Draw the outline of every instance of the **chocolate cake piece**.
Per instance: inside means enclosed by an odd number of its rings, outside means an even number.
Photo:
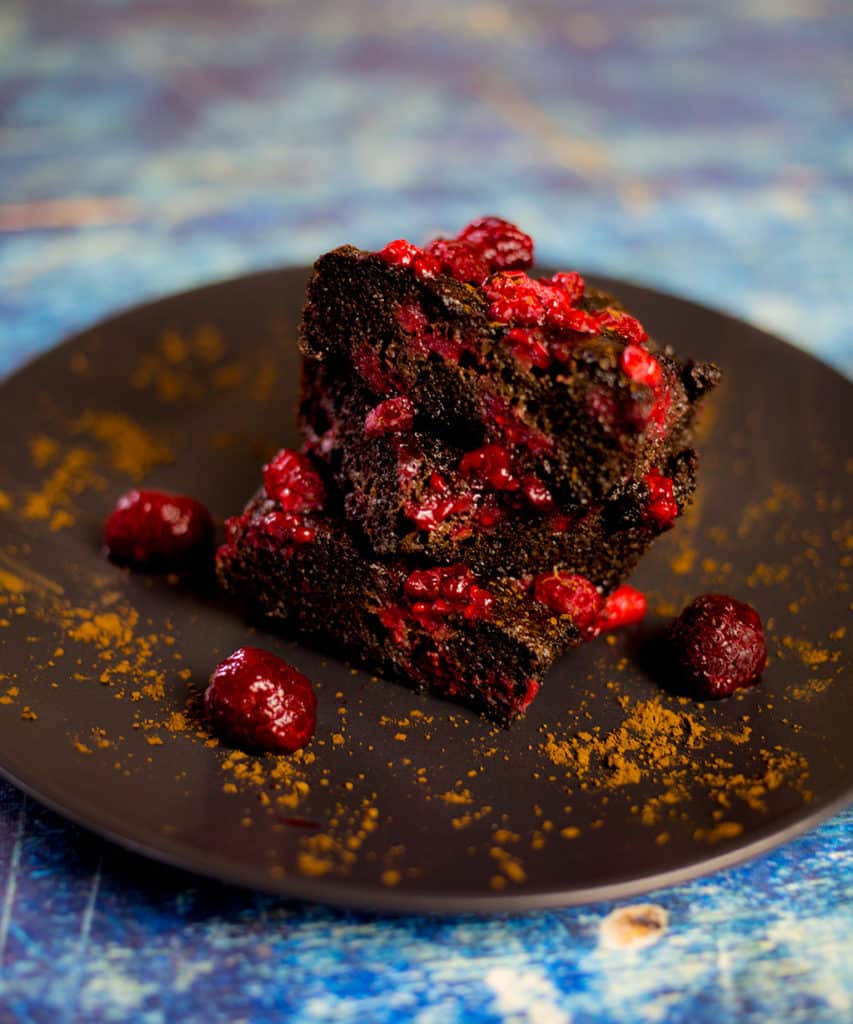
[[[395,398],[380,403],[357,383],[333,377],[323,364],[306,364],[299,417],[308,450],[326,463],[347,519],[361,531],[372,550],[381,555],[419,555],[438,565],[464,561],[476,574],[520,576],[556,566],[586,576],[607,592],[626,578],[652,542],[684,510],[694,490],[696,455],[690,447],[674,454],[646,480],[621,484],[602,502],[579,506],[572,502],[572,491],[558,479],[547,478],[525,450],[509,452],[495,443],[469,451],[431,434],[409,399]]]
[[[483,229],[466,228],[457,240],[439,240],[424,251],[400,239],[374,254],[346,245],[322,256],[315,264],[301,326],[301,349],[307,360],[325,363],[332,374],[346,378],[355,374],[377,401],[405,397],[431,425],[429,431],[469,450],[491,443],[526,451],[551,479],[559,479],[576,506],[603,500],[628,481],[638,482],[687,445],[696,402],[719,380],[715,366],[682,361],[650,340],[642,326],[610,296],[587,287],[577,273],[562,273],[547,280],[530,277],[524,270],[532,260],[532,244],[508,263],[500,247],[515,228],[493,218]]]
[[[241,516],[228,521],[226,542],[217,552],[217,572],[221,585],[250,612],[310,643],[334,648],[363,666],[415,688],[466,704],[504,725],[525,711],[541,685],[542,677],[561,654],[593,634],[603,601],[588,581],[554,573],[522,581],[506,576],[482,580],[465,565],[418,568],[406,559],[377,559],[360,545],[343,522],[319,508],[298,512],[260,491]]]

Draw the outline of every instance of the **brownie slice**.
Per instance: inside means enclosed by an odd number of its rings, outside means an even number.
[[[577,274],[558,274],[548,281],[534,279],[520,269],[496,270],[493,262],[482,280],[457,280],[454,267],[405,242],[394,242],[377,254],[344,246],[322,256],[315,264],[301,326],[301,349],[307,360],[325,363],[335,377],[356,377],[377,401],[404,396],[430,424],[430,432],[468,450],[492,442],[513,450],[525,450],[550,478],[560,480],[576,506],[603,500],[628,481],[638,481],[687,446],[696,403],[719,379],[714,365],[680,361],[670,350],[658,347],[612,297],[588,288]]]
[[[527,709],[545,674],[560,654],[592,635],[602,600],[587,581],[548,573],[542,580],[521,581],[505,575],[481,580],[465,565],[418,568],[405,559],[379,560],[358,543],[344,523],[320,508],[298,513],[259,492],[242,515],[227,522],[227,540],[217,553],[217,572],[221,585],[251,612],[302,639],[352,657],[356,662],[418,690],[426,690],[468,705],[504,725]]]
[[[691,447],[670,455],[650,480],[625,482],[603,501],[580,506],[573,502],[573,490],[543,472],[525,450],[509,452],[494,444],[468,451],[431,433],[408,399],[390,399],[379,404],[360,384],[332,376],[326,366],[308,363],[304,372],[300,418],[307,450],[326,463],[347,519],[360,530],[372,550],[381,555],[418,555],[438,565],[464,561],[476,574],[521,576],[554,567],[586,576],[607,592],[626,578],[651,543],[687,505],[695,487],[696,455]],[[652,499],[663,487],[670,497],[667,504]]]

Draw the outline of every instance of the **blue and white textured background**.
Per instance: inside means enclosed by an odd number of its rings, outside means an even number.
[[[0,15],[0,372],[118,307],[215,278],[282,263],[303,263],[342,240],[371,247],[403,233],[416,240],[485,211],[502,212],[535,233],[541,257],[651,284],[741,314],[853,373],[850,289],[853,272],[853,12],[848,0],[637,0],[482,2],[209,0],[180,6],[160,0],[2,0]],[[850,813],[755,864],[650,897],[669,914],[669,927],[647,949],[610,949],[603,905],[506,921],[382,919],[294,905],[205,883],[133,858],[67,825],[2,784],[0,801],[0,1021],[393,1021],[557,1024],[594,1021],[853,1020],[853,860]]]

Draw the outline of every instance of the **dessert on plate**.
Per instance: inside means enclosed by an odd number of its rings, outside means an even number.
[[[697,404],[720,378],[716,366],[681,359],[649,338],[643,326],[612,297],[589,287],[576,272],[532,276],[533,244],[528,235],[501,219],[487,216],[468,225],[455,239],[438,239],[422,249],[400,239],[373,254],[346,245],[319,258],[310,281],[300,334],[304,362],[299,422],[305,440],[302,452],[283,450],[264,469],[264,484],[241,515],[232,519],[216,560],[219,579],[246,607],[310,641],[334,646],[359,663],[420,689],[464,702],[506,724],[528,707],[553,661],[615,620],[606,599],[628,576],[654,539],[683,513],[695,489],[697,460],[690,438]]]

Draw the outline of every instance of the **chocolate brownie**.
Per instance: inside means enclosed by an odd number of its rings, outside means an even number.
[[[221,585],[253,613],[305,640],[352,657],[357,663],[412,687],[467,704],[504,725],[525,711],[540,687],[542,678],[559,655],[592,634],[602,602],[592,585],[580,578],[549,573],[540,579],[519,580],[505,576],[481,580],[465,565],[418,568],[408,559],[378,559],[357,542],[344,522],[316,507],[304,512],[292,512],[260,491],[241,516],[228,521],[226,542],[217,552],[217,572]]]
[[[626,578],[649,545],[687,505],[695,485],[695,452],[688,448],[669,456],[650,481],[627,481],[601,502],[582,506],[573,503],[571,489],[542,474],[542,467],[533,465],[528,453],[510,453],[494,444],[467,451],[431,433],[408,399],[392,399],[379,403],[359,384],[332,378],[323,364],[306,364],[300,415],[307,450],[324,461],[342,498],[345,516],[361,530],[371,549],[381,555],[401,554],[420,555],[439,565],[463,561],[476,573],[522,575],[555,566],[587,577],[607,591]],[[650,483],[668,490],[671,499],[665,507],[652,504]]]
[[[508,263],[500,246],[516,228],[494,219],[478,232],[469,225],[456,240],[439,240],[424,251],[401,240],[374,254],[346,245],[322,256],[315,264],[301,326],[301,348],[306,359],[325,363],[333,375],[346,378],[354,374],[377,401],[404,398],[430,423],[430,432],[469,450],[495,443],[511,451],[526,451],[549,477],[560,480],[576,505],[601,500],[630,479],[638,482],[687,444],[696,403],[719,379],[714,365],[681,361],[668,349],[659,347],[613,297],[587,287],[577,273],[560,273],[548,280],[532,278],[525,271],[532,261],[532,246],[516,246]]]

